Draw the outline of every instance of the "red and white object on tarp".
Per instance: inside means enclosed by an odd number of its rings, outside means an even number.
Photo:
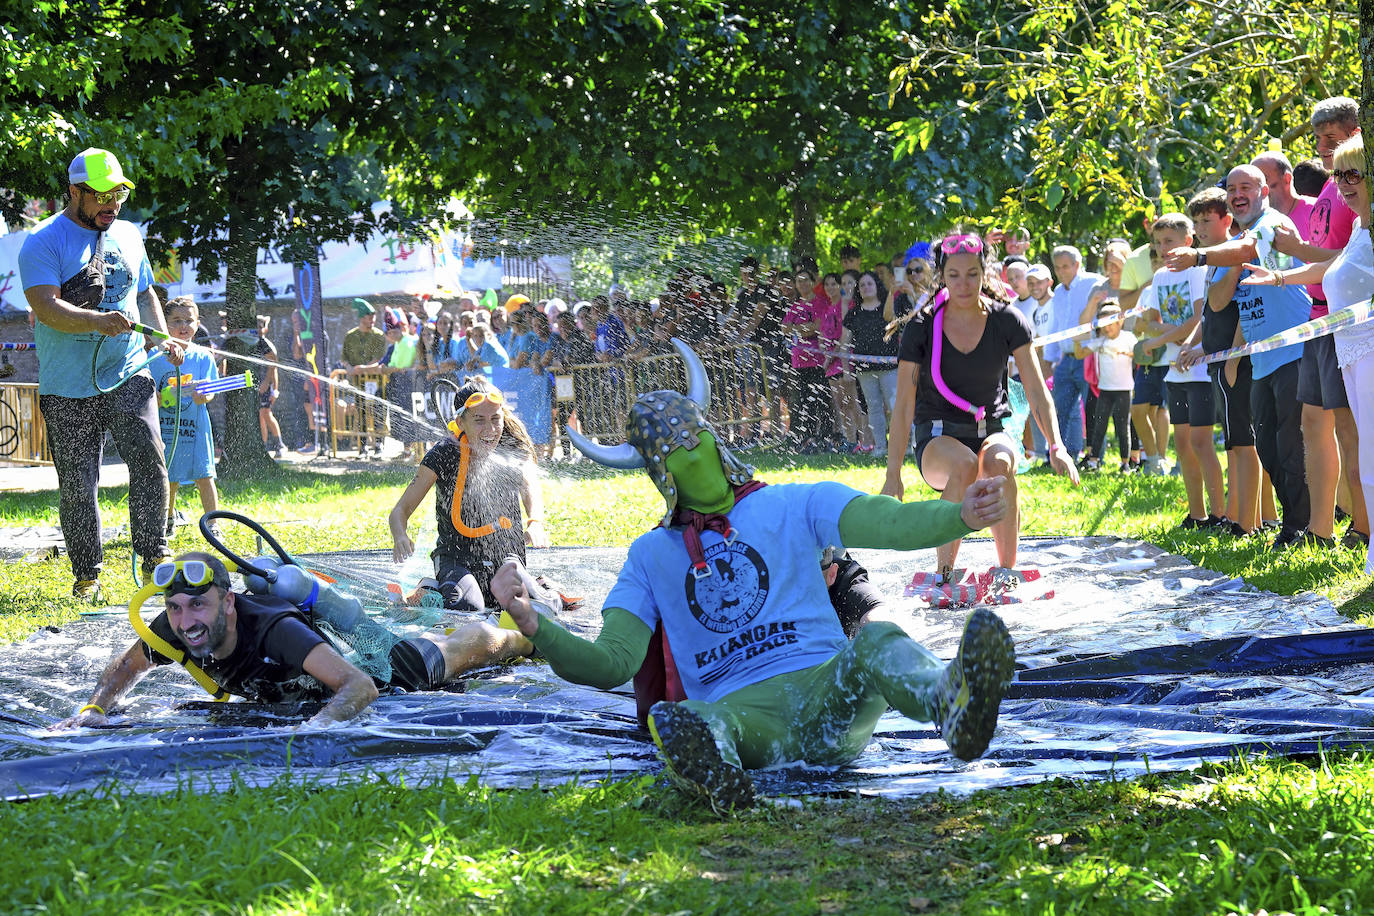
[[[1023,592],[1016,593],[1022,586],[1041,581],[1040,571],[1033,569],[1010,569],[1002,567],[993,567],[984,572],[958,568],[945,573],[917,571],[904,591],[905,597],[916,597],[932,606],[941,608],[1015,604],[1030,600],[1044,600],[1054,597],[1054,590],[1043,583]]]

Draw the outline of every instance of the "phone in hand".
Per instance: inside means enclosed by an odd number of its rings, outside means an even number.
[[[900,284],[905,281],[906,270],[905,267],[897,267],[893,269],[895,283]]]

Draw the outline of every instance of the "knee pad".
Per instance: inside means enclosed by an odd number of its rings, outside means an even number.
[[[459,583],[450,580],[439,584],[438,589],[443,598],[443,606],[445,610],[465,612],[484,612],[486,607],[474,603],[466,597]]]

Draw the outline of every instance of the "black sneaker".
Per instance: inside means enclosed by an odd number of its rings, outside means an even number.
[[[1303,538],[1306,533],[1305,529],[1295,529],[1286,527],[1282,527],[1278,535],[1269,548],[1274,551],[1282,552],[1298,544]]]
[[[1232,523],[1227,519],[1214,515],[1209,515],[1204,522],[1202,527],[1218,531],[1226,531]]]
[[[1201,519],[1194,518],[1190,515],[1185,515],[1183,521],[1177,526],[1177,530],[1185,531],[1198,530],[1210,527],[1212,517]]]
[[[702,799],[718,814],[749,808],[754,804],[755,792],[752,781],[743,769],[725,761],[705,719],[680,703],[658,702],[651,708],[648,721],[650,733],[664,761],[668,777],[683,790]]]
[[[967,618],[956,657],[947,667],[936,687],[935,714],[936,724],[954,756],[965,761],[977,759],[985,752],[996,728],[1000,702],[1014,674],[1015,647],[1006,626],[996,614],[985,608],[978,608]]]
[[[1350,550],[1366,550],[1369,546],[1369,535],[1354,529],[1350,527],[1341,539],[1340,544],[1343,548]]]
[[[1335,536],[1327,537],[1317,535],[1311,531],[1307,531],[1296,541],[1292,545],[1293,548],[1309,547],[1324,550],[1334,550],[1336,546]]]

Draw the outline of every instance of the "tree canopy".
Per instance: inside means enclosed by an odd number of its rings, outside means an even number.
[[[896,125],[903,155],[934,148],[995,173],[1005,190],[991,212],[976,209],[970,214],[1029,224],[1062,237],[1084,240],[1094,234],[1116,234],[1138,214],[1178,208],[1191,193],[1217,181],[1231,166],[1278,142],[1301,158],[1313,154],[1305,135],[1312,103],[1328,96],[1353,94],[1359,77],[1358,22],[1352,11],[1339,5],[1277,5],[1255,0],[1116,0],[1094,3],[954,0],[925,14],[912,55],[893,72],[893,95],[934,99],[940,82],[958,84],[954,97]],[[1005,155],[968,152],[960,132],[965,124],[991,117],[1005,125]]]

